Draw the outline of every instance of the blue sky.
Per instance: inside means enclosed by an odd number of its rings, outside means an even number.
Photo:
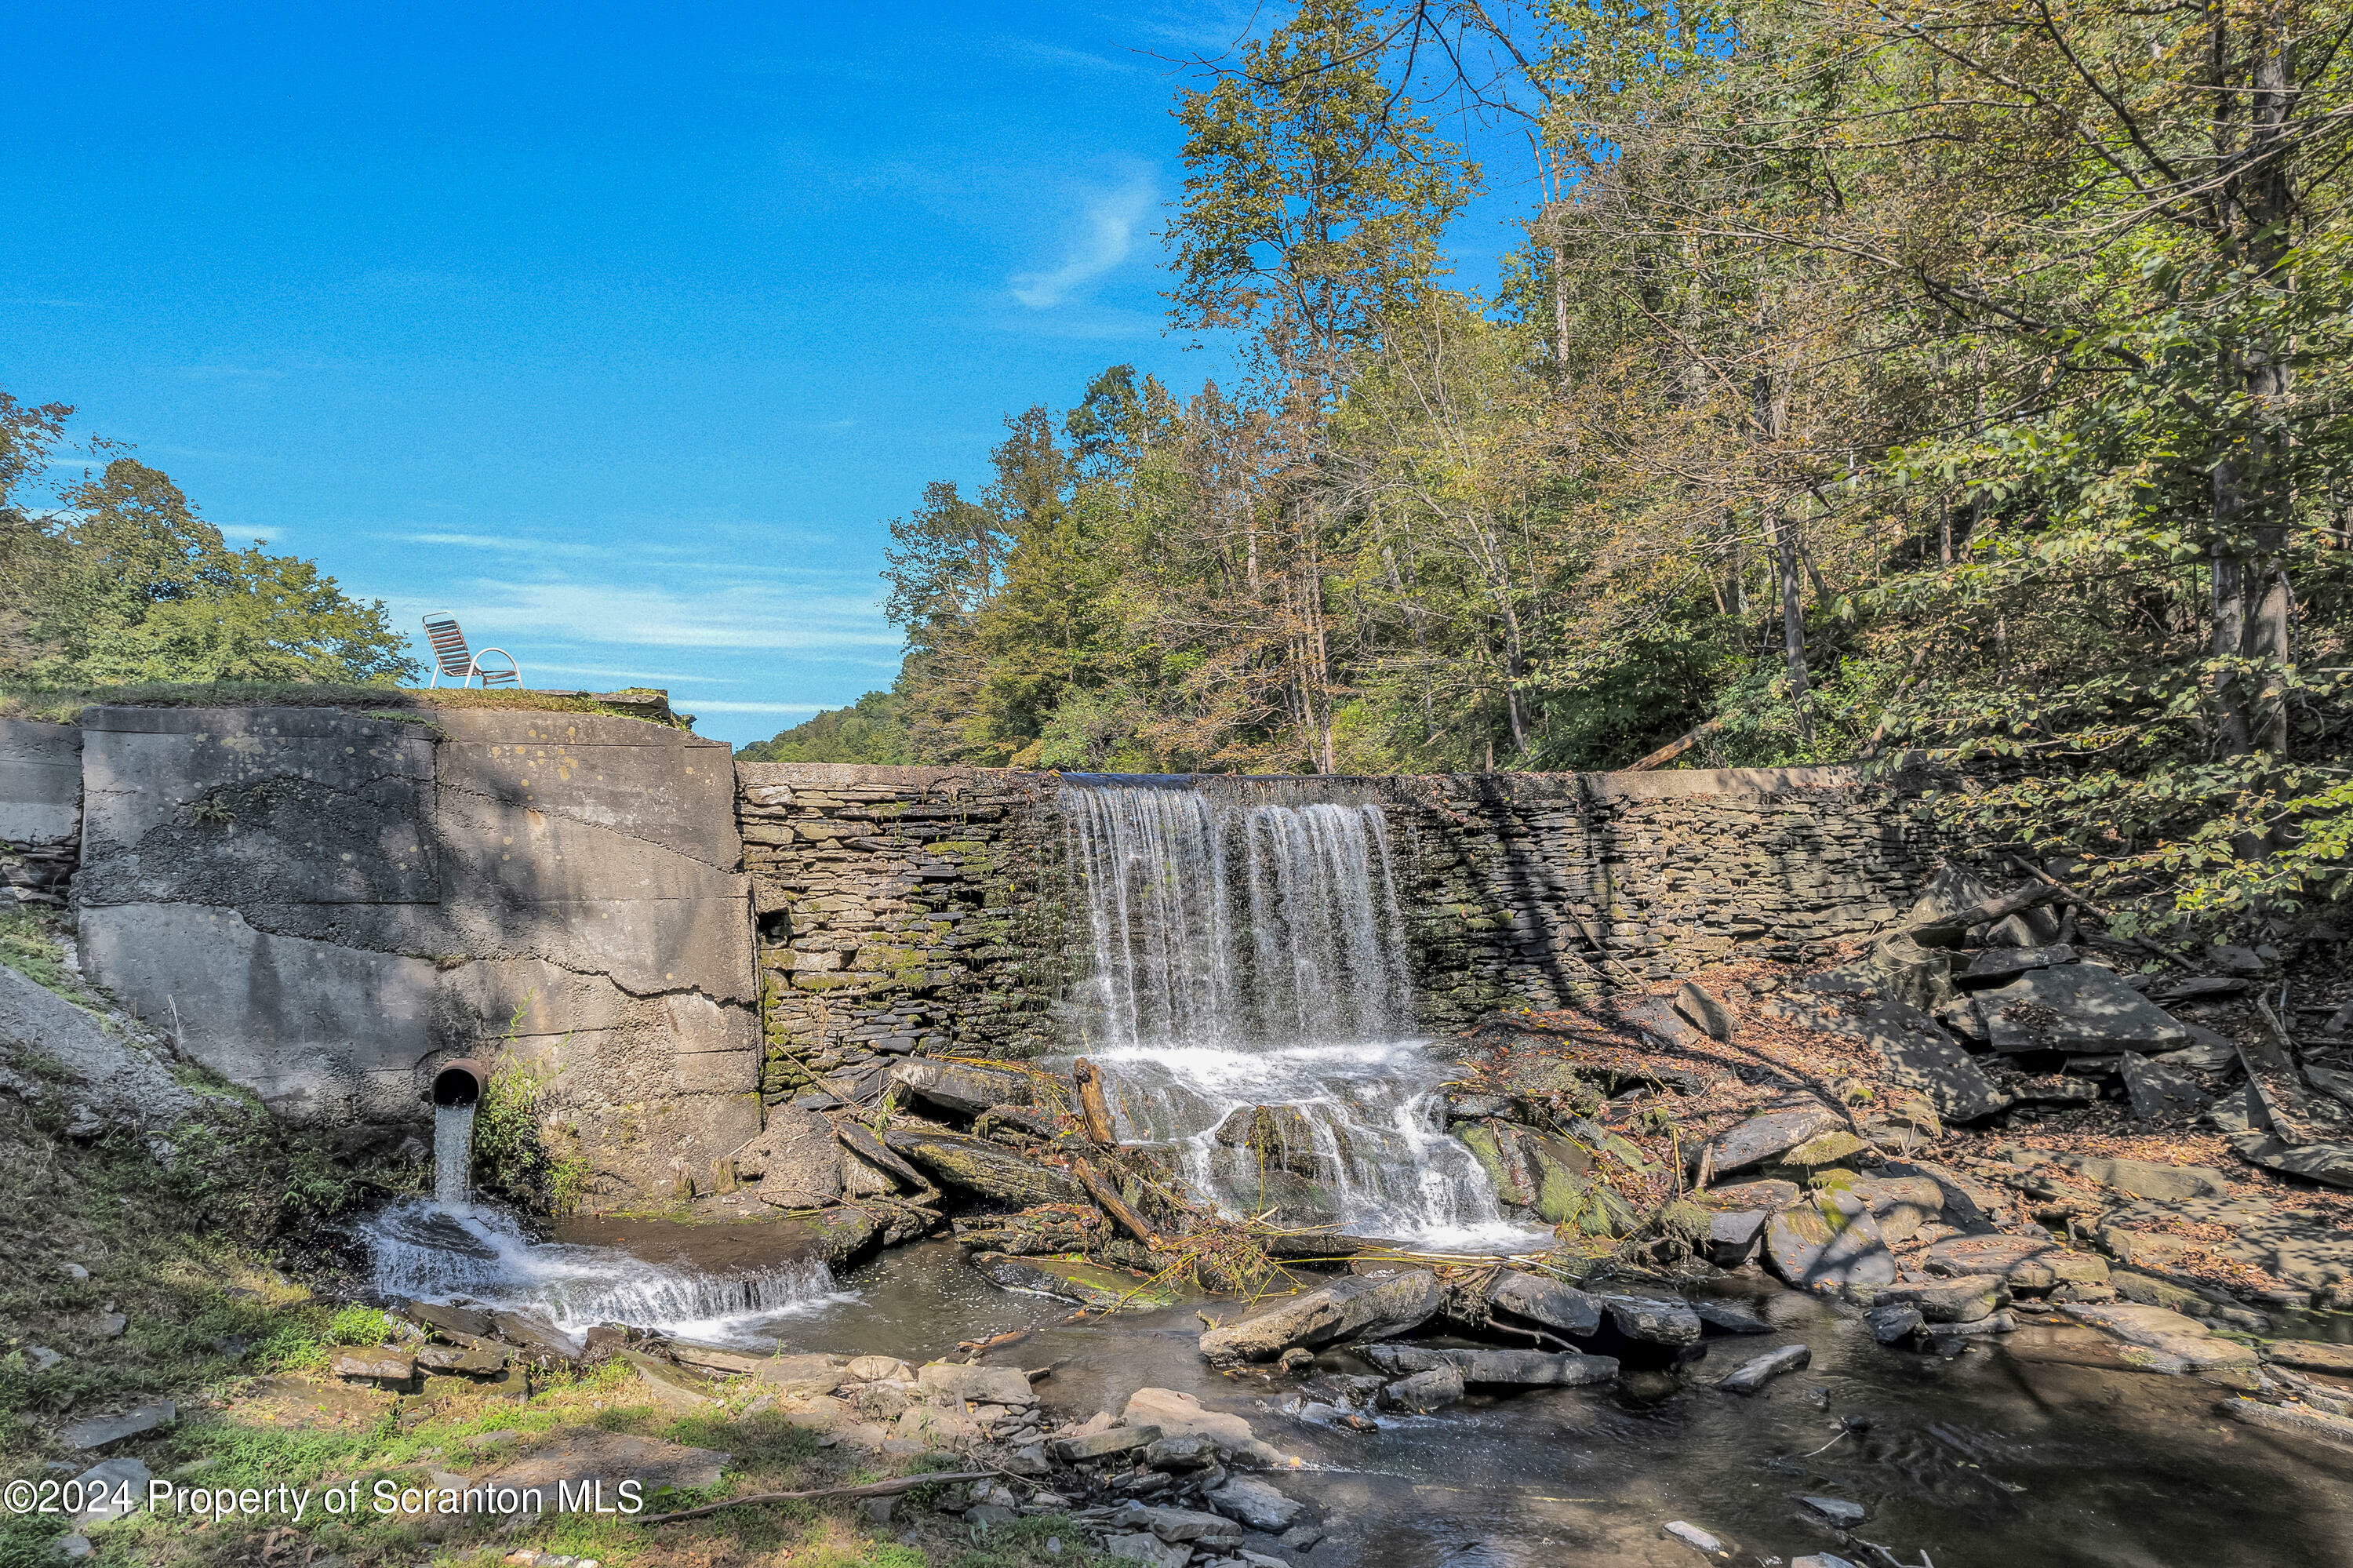
[[[1126,360],[1188,392],[1226,363],[1162,333],[1160,228],[1180,181],[1171,57],[1221,50],[1260,10],[1213,4],[1111,10],[1075,5],[48,6],[13,14],[10,166],[0,187],[0,384],[24,399],[77,404],[79,427],[134,443],[230,535],[310,556],[413,631],[423,610],[454,609],[475,640],[513,649],[533,686],[665,685],[713,736],[742,743],[890,683],[899,641],[876,608],[885,526],[934,477],[976,482],[1007,413],[1038,401],[1066,408],[1099,367]],[[1509,241],[1491,215],[1468,238],[1487,253]]]

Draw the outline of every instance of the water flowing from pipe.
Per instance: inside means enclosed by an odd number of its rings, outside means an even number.
[[[470,1201],[470,1138],[477,1107],[474,1103],[436,1107],[434,1144],[435,1201],[444,1206],[458,1207]]]
[[[1469,1150],[1445,1132],[1440,1088],[1447,1070],[1414,1033],[1413,1000],[1390,837],[1380,808],[1370,803],[1251,803],[1215,800],[1197,789],[1067,783],[1060,795],[1084,904],[1092,954],[1074,1019],[1085,1051],[1107,1074],[1124,1139],[1170,1146],[1187,1181],[1230,1211],[1453,1245],[1525,1242],[1527,1234],[1505,1219]]]

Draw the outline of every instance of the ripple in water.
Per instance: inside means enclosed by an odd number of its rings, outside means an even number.
[[[651,1264],[614,1247],[533,1242],[510,1214],[492,1206],[408,1199],[393,1202],[360,1226],[357,1234],[370,1253],[372,1286],[379,1297],[465,1303],[540,1315],[575,1336],[598,1322],[619,1322],[685,1338],[767,1347],[788,1322],[857,1299],[842,1290],[821,1261],[794,1262],[744,1275],[715,1275],[685,1267]]]

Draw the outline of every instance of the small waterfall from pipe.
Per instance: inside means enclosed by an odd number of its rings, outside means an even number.
[[[1444,1245],[1524,1244],[1527,1234],[1505,1219],[1470,1151],[1446,1133],[1440,1090],[1448,1071],[1413,1034],[1412,993],[1388,825],[1377,805],[1218,800],[1197,789],[1066,782],[1060,795],[1085,906],[1092,962],[1075,1000],[1083,1049],[1105,1073],[1124,1139],[1172,1145],[1187,1181],[1231,1211]]]
[[[455,1209],[470,1202],[471,1131],[477,1109],[475,1103],[436,1107],[434,1145],[435,1202]]]

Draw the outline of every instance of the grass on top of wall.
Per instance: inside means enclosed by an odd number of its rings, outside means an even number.
[[[356,709],[428,723],[435,708],[475,708],[584,713],[631,718],[680,728],[691,728],[691,718],[670,710],[665,692],[649,688],[628,688],[602,694],[586,691],[424,688],[321,683],[226,682],[154,683],[111,685],[43,686],[0,683],[0,717],[76,724],[85,706],[99,705],[216,707],[302,706]]]

